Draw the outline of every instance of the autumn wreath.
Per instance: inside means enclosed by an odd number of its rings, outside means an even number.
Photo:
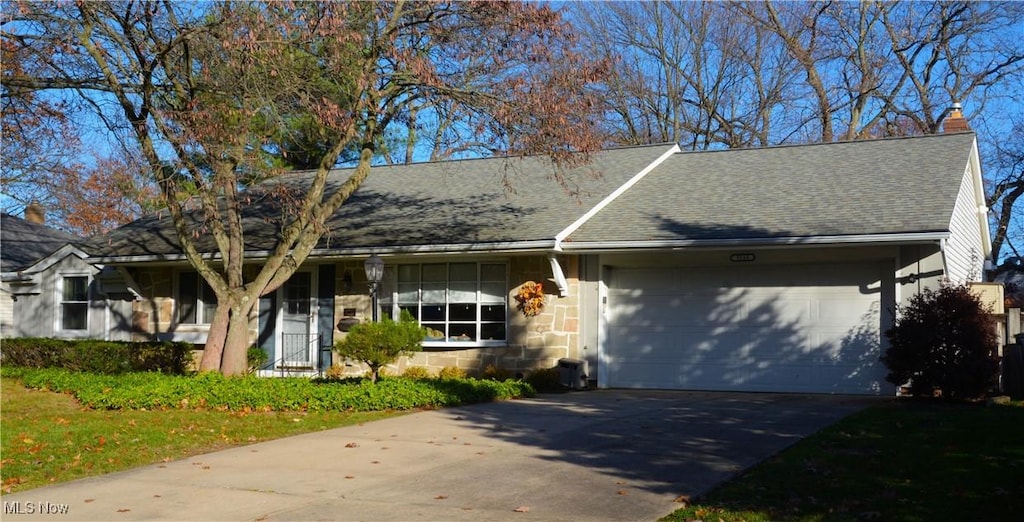
[[[521,286],[516,295],[517,307],[527,317],[538,315],[542,311],[545,296],[542,283],[531,281],[527,281]]]

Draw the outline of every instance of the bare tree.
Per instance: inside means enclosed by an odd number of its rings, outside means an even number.
[[[325,231],[325,222],[370,175],[372,161],[388,141],[389,132],[426,119],[421,111],[456,106],[459,120],[444,135],[453,140],[469,135],[484,152],[506,154],[549,153],[556,168],[583,161],[603,143],[591,111],[597,104],[585,88],[603,75],[603,64],[572,52],[572,29],[548,6],[499,2],[417,2],[199,3],[126,1],[115,3],[36,3],[23,5],[16,22],[5,28],[14,38],[48,43],[63,52],[34,54],[37,73],[4,79],[4,87],[23,93],[70,89],[99,105],[114,102],[118,121],[127,123],[134,143],[160,188],[186,258],[215,292],[218,301],[201,367],[233,375],[244,370],[250,316],[260,296],[279,288],[303,262]],[[269,191],[260,196],[274,199],[284,209],[275,246],[257,271],[242,271],[246,256],[242,209],[259,183],[281,172],[267,154],[281,154],[279,137],[297,118],[310,118],[323,141],[312,180],[299,191]],[[357,165],[349,179],[333,187],[326,182],[329,172],[345,150],[355,151]],[[213,260],[198,248],[198,238],[209,234],[217,246]]]

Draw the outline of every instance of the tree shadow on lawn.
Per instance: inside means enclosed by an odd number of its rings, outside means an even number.
[[[755,513],[772,520],[1008,520],[1017,518],[1024,507],[1024,447],[1016,443],[1024,426],[1024,406],[996,406],[907,399],[896,401],[859,413],[816,435],[813,439],[771,459],[736,480],[710,493],[698,506],[671,519],[702,518],[737,520]]]

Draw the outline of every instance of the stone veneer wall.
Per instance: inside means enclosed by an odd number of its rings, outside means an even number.
[[[478,376],[489,366],[524,375],[535,369],[555,367],[559,358],[580,358],[579,258],[574,256],[559,257],[570,287],[569,297],[560,297],[552,276],[550,264],[545,256],[517,256],[509,259],[509,265],[508,322],[507,327],[508,345],[503,347],[487,347],[440,351],[429,349],[402,359],[385,369],[391,375],[401,374],[408,367],[421,366],[436,375],[444,367],[456,367]],[[344,308],[357,309],[357,317],[364,321],[370,318],[370,301],[365,291],[366,285],[361,262],[338,264],[337,274],[336,320],[342,317]],[[546,297],[542,313],[532,317],[525,317],[516,307],[515,294],[526,281],[543,282]],[[347,375],[359,375],[367,370],[361,365],[350,361],[334,371]],[[342,291],[348,282],[352,282],[349,294]],[[335,330],[335,341],[345,334]],[[351,274],[347,282],[345,276],[347,270]],[[335,355],[335,366],[339,365],[339,358]]]

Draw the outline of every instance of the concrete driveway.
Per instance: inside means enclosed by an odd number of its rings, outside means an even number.
[[[4,520],[397,520],[656,520],[680,507],[675,500],[682,495],[695,496],[790,445],[870,403],[873,399],[839,396],[599,390],[417,413],[362,425],[313,433],[3,496]]]

